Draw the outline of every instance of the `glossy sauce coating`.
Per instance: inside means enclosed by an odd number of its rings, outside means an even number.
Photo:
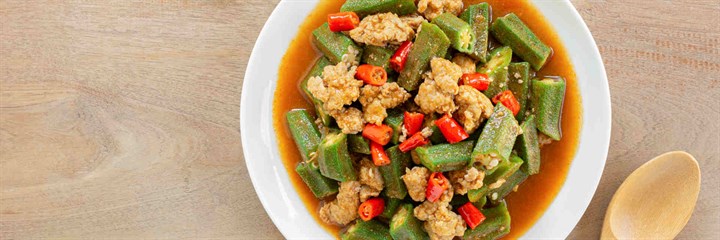
[[[543,42],[550,46],[554,51],[547,63],[536,75],[541,76],[562,76],[568,81],[562,120],[562,140],[542,148],[542,160],[540,173],[532,176],[518,187],[518,191],[510,194],[507,198],[509,210],[512,218],[511,233],[504,238],[513,239],[522,236],[542,215],[559,191],[565,180],[569,166],[575,155],[582,123],[582,112],[577,80],[568,55],[554,30],[532,4],[525,0],[510,1],[502,0],[465,0],[465,6],[480,2],[488,2],[492,7],[493,19],[511,12],[519,16]],[[336,237],[340,227],[324,224],[318,217],[319,202],[294,171],[296,164],[302,160],[296,148],[286,123],[284,114],[291,109],[300,108],[312,109],[312,105],[304,98],[298,85],[314,62],[321,55],[316,51],[309,51],[314,48],[311,39],[311,32],[326,21],[327,14],[337,12],[344,1],[322,0],[308,16],[302,24],[282,60],[279,70],[278,81],[273,104],[273,122],[278,140],[280,153],[290,179],[305,205],[317,222]]]

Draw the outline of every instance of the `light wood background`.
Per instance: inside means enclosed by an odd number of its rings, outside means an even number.
[[[282,237],[265,213],[253,190],[243,161],[239,130],[239,102],[246,62],[259,31],[278,0],[144,1],[69,1],[1,0],[0,8],[0,239],[45,238],[199,238],[276,239]],[[591,205],[569,238],[576,239],[598,238],[606,205],[622,180],[634,169],[654,156],[670,150],[685,150],[695,155],[700,163],[703,175],[702,190],[695,212],[680,238],[720,239],[720,2],[713,0],[692,1],[685,0],[624,1],[616,0],[573,0],[592,31],[605,61],[611,88],[613,108],[612,144],[602,180]]]

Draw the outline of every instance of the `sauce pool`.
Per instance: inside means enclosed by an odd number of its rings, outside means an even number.
[[[520,185],[517,192],[512,193],[506,198],[511,216],[511,233],[504,238],[511,239],[520,238],[539,219],[558,193],[564,182],[570,165],[574,157],[579,140],[579,135],[582,123],[582,110],[577,81],[569,56],[554,30],[537,9],[529,2],[525,0],[512,1],[500,0],[465,0],[465,6],[481,2],[488,2],[492,8],[493,19],[511,12],[519,16],[541,40],[553,49],[553,54],[544,67],[536,75],[541,76],[562,76],[568,81],[562,116],[562,139],[542,148],[542,160],[540,173],[530,177]],[[273,123],[278,141],[280,154],[289,177],[308,210],[317,222],[333,236],[338,236],[339,227],[323,223],[318,217],[319,201],[294,171],[296,164],[302,160],[295,146],[284,117],[287,111],[298,108],[312,109],[312,105],[304,98],[299,87],[300,82],[314,62],[321,54],[315,50],[311,40],[311,32],[326,21],[327,14],[337,12],[345,1],[322,0],[301,25],[282,60],[279,69],[277,89],[274,94],[273,111]]]

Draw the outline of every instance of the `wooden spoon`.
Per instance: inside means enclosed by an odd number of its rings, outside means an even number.
[[[676,151],[663,154],[647,162],[634,171],[621,185],[613,197],[606,212],[601,239],[673,239],[686,225],[694,209],[700,189],[701,175],[698,163],[692,155],[681,151]]]

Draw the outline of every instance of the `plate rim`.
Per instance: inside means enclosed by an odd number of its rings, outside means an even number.
[[[549,4],[558,3],[560,7],[569,8],[569,13],[573,19],[569,22],[578,25],[582,37],[589,37],[586,41],[592,46],[588,54],[592,60],[600,63],[592,67],[597,67],[600,88],[599,95],[606,100],[601,105],[601,112],[606,113],[600,123],[606,127],[605,131],[600,133],[606,137],[599,136],[594,139],[599,141],[600,156],[596,157],[601,161],[599,170],[594,172],[589,193],[582,196],[581,211],[577,211],[570,217],[568,227],[563,227],[551,237],[567,237],[577,224],[589,205],[594,196],[602,176],[608,155],[612,123],[612,106],[606,70],[596,42],[585,22],[569,0],[530,0],[541,11],[556,33],[560,32],[546,14],[547,9],[543,10],[541,3]],[[256,171],[250,171],[256,168],[256,160],[251,160],[257,149],[249,148],[250,116],[248,116],[249,106],[248,99],[250,94],[247,79],[252,78],[257,64],[258,53],[265,44],[262,40],[268,40],[269,30],[276,26],[270,23],[278,22],[284,18],[278,13],[291,3],[310,4],[309,11],[303,12],[302,16],[307,16],[316,6],[319,0],[282,0],[276,5],[257,38],[247,64],[244,76],[240,102],[240,127],[243,156],[253,187],[263,207],[277,229],[287,238],[296,238],[301,237],[292,234],[287,228],[281,226],[287,222],[279,216],[270,205],[270,198],[264,190],[260,190],[261,180]],[[554,206],[563,192],[568,191],[568,180],[571,180],[570,175],[578,163],[578,158],[583,141],[584,133],[587,127],[587,111],[585,99],[580,81],[578,79],[578,88],[583,108],[583,119],[580,131],[580,137],[574,158],[568,171],[568,175],[560,190],[543,214],[522,238],[528,237],[548,215],[547,214]],[[277,147],[277,143],[272,121],[272,102],[274,101],[275,81],[270,84],[270,118],[271,139],[266,139]],[[288,37],[287,44],[281,48],[282,55],[276,58],[282,59],[290,43],[297,34],[297,27]],[[286,175],[284,180],[289,180],[284,165],[279,170],[280,174]],[[322,230],[327,236],[331,236],[313,220],[312,225]],[[298,195],[292,183],[289,184],[292,195]],[[576,73],[578,67],[571,54],[570,58]],[[559,34],[562,43],[569,52],[566,40]],[[278,169],[275,169],[276,179],[282,183],[283,179],[278,175]],[[305,208],[304,203],[300,202],[303,212],[309,214]],[[280,158],[279,152],[275,151],[270,155]],[[272,67],[276,73],[279,69],[279,64]],[[282,194],[287,204],[290,197]],[[269,123],[260,121],[263,125]],[[273,80],[278,79],[276,74]],[[282,160],[278,159],[282,165]],[[302,24],[302,21],[296,25]]]

